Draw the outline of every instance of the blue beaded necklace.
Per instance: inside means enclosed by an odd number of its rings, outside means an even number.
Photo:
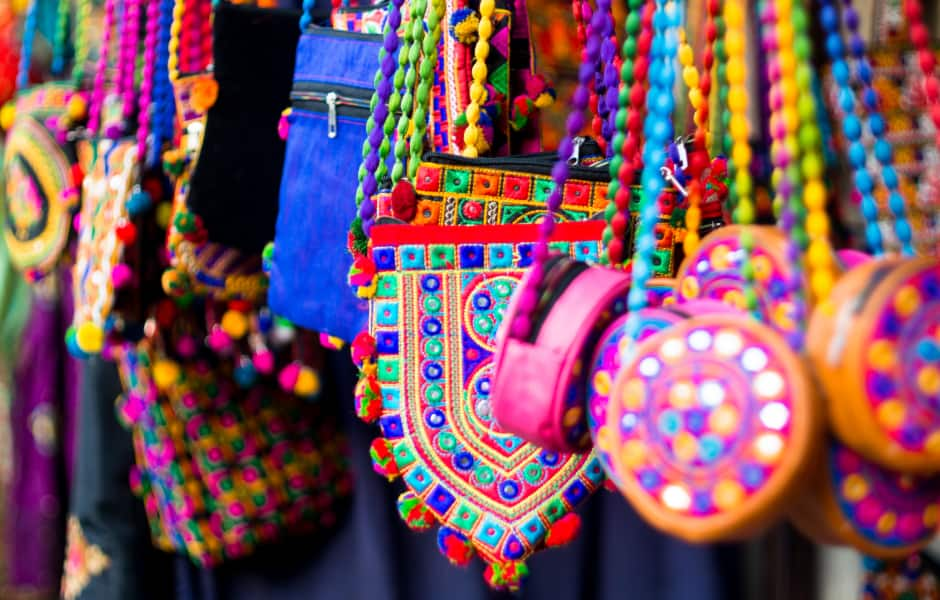
[[[647,114],[644,124],[643,167],[641,179],[643,194],[640,202],[635,251],[632,263],[632,284],[628,299],[629,316],[626,325],[627,337],[637,340],[641,322],[636,313],[648,306],[647,284],[653,273],[653,257],[655,249],[654,228],[660,212],[659,197],[665,185],[660,169],[665,165],[667,147],[673,136],[673,126],[671,117],[675,104],[673,94],[679,41],[676,31],[680,23],[680,15],[674,4],[668,11],[664,0],[658,0],[653,20],[654,35],[650,51],[649,88],[647,99]]]
[[[849,142],[848,158],[854,173],[854,183],[862,198],[861,207],[866,222],[865,233],[867,244],[874,255],[880,255],[884,253],[883,239],[878,223],[878,207],[874,197],[875,180],[866,167],[868,153],[862,141],[863,124],[856,112],[856,97],[851,85],[851,69],[846,60],[845,44],[839,31],[839,15],[836,7],[831,0],[821,0],[820,19],[826,34],[826,50],[831,60],[833,77],[839,87],[838,103],[844,114],[842,126],[843,132]],[[866,45],[858,33],[858,16],[851,4],[846,1],[846,8],[843,12],[844,21],[852,36],[849,46],[857,67],[857,75],[863,85],[862,100],[868,114],[868,128],[875,139],[873,153],[880,165],[882,180],[889,193],[889,207],[895,219],[894,228],[905,255],[913,255],[911,226],[907,220],[904,200],[899,191],[899,178],[893,166],[893,153],[891,145],[885,138],[886,123],[879,109],[879,97],[872,85],[872,70],[865,54]]]

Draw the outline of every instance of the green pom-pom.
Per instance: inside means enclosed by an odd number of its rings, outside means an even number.
[[[434,516],[421,499],[416,496],[413,492],[407,491],[400,495],[397,501],[397,505],[400,516],[409,528],[416,531],[423,531],[428,529],[436,523]]]

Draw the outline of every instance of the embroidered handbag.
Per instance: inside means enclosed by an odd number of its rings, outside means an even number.
[[[251,253],[259,253],[272,238],[278,209],[276,200],[283,166],[285,143],[278,135],[278,121],[282,110],[289,102],[291,76],[299,34],[297,24],[301,13],[290,10],[268,9],[222,2],[214,9],[212,71],[217,97],[208,105],[202,141],[189,183],[187,203],[194,214],[199,216],[210,241]]]
[[[354,206],[345,200],[355,196],[355,180],[350,177],[350,166],[361,160],[361,153],[372,92],[376,58],[382,45],[381,36],[336,31],[326,28],[310,28],[303,34],[298,45],[287,140],[287,150],[280,196],[280,208],[271,260],[269,302],[276,313],[301,326],[349,341],[365,327],[367,315],[365,301],[357,297],[347,284],[347,232],[355,216]],[[316,273],[316,293],[310,293],[311,273]]]
[[[5,117],[3,125],[7,130],[6,145],[3,161],[5,189],[1,191],[5,208],[4,239],[10,251],[10,258],[16,268],[23,271],[28,280],[35,281],[51,271],[66,250],[72,228],[72,218],[78,208],[81,183],[83,174],[77,160],[74,129],[85,119],[87,100],[79,91],[83,87],[88,54],[87,11],[77,9],[75,17],[75,57],[70,81],[49,83],[26,89],[33,39],[36,29],[38,2],[32,2],[25,22],[20,72],[17,82],[20,90],[14,104],[4,108]],[[70,5],[67,0],[58,3],[60,14],[68,13]],[[64,48],[58,47],[54,49],[58,63],[63,60]],[[68,36],[68,30],[56,36],[64,42]],[[68,19],[59,17],[59,23],[68,24]]]
[[[345,444],[330,416],[320,407],[261,385],[241,392],[224,372],[197,361],[179,363],[156,355],[151,341],[146,339],[136,346],[128,344],[114,350],[127,393],[119,403],[119,414],[133,433],[137,468],[132,474],[132,486],[143,498],[154,542],[165,550],[184,553],[198,565],[206,567],[250,555],[258,545],[328,529],[336,523],[352,486],[346,467]]]

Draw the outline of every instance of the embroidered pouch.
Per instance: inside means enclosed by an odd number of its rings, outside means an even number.
[[[361,418],[377,422],[382,432],[371,448],[375,470],[391,478],[400,476],[408,489],[398,500],[400,515],[413,529],[426,529],[439,522],[439,548],[454,564],[466,564],[475,551],[488,563],[486,578],[495,587],[517,588],[527,571],[523,561],[536,550],[568,541],[576,531],[577,517],[570,512],[603,483],[603,472],[594,454],[566,455],[544,450],[502,431],[493,419],[489,399],[493,352],[502,314],[525,267],[531,263],[537,227],[529,225],[459,227],[376,225],[371,230],[373,256],[377,270],[375,295],[370,308],[369,336],[360,336],[353,345],[354,359],[363,363],[363,376],[357,388],[357,409]],[[596,261],[602,224],[598,222],[559,224],[553,248],[581,260]]]
[[[298,45],[287,146],[270,277],[269,302],[274,312],[301,326],[349,341],[366,326],[366,303],[349,288],[346,277],[348,268],[347,232],[356,214],[354,202],[356,180],[351,169],[360,161],[377,59],[382,43],[381,36],[336,31],[325,28],[310,28],[302,37]]]
[[[143,497],[155,544],[169,551],[182,552],[203,567],[249,555],[259,544],[330,528],[336,521],[352,486],[346,467],[345,444],[328,415],[315,405],[261,385],[239,392],[229,377],[198,363],[182,364],[155,358],[145,341],[138,347],[127,345],[114,351],[127,392],[119,404],[119,412],[133,433],[137,468],[132,474],[132,486]]]

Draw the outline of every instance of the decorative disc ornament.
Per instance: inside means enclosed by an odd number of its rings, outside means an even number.
[[[940,475],[919,477],[888,470],[869,460],[832,438],[821,461],[815,461],[809,489],[799,496],[792,514],[792,520],[805,534],[821,543],[851,545],[866,554],[882,559],[903,558],[923,548],[935,538],[940,511]]]
[[[11,260],[16,268],[25,272],[28,280],[35,281],[51,271],[64,251],[69,239],[73,215],[78,206],[78,187],[82,179],[73,144],[69,142],[61,143],[54,128],[65,114],[72,88],[59,84],[37,87],[18,99],[16,106],[17,117],[7,136],[3,165],[3,197],[5,208],[4,237],[10,251]]]
[[[455,227],[376,225],[372,230],[372,255],[376,269],[375,296],[371,304],[370,333],[360,335],[352,345],[353,359],[362,364],[363,375],[356,392],[357,411],[365,420],[377,422],[383,434],[371,447],[375,470],[391,479],[400,476],[408,488],[399,501],[399,512],[410,527],[421,530],[440,522],[439,543],[442,552],[455,564],[467,564],[475,550],[488,564],[485,577],[495,587],[517,589],[527,571],[523,561],[536,550],[571,540],[579,523],[572,511],[604,482],[604,472],[593,453],[567,455],[547,451],[504,432],[493,419],[490,392],[493,370],[492,355],[503,313],[525,268],[531,263],[536,230],[533,226]],[[601,222],[559,224],[553,248],[577,259],[597,262]]]
[[[701,299],[719,300],[743,310],[745,306],[743,290],[746,285],[742,273],[742,264],[745,254],[740,242],[743,226],[733,225],[724,227],[704,237],[696,251],[685,258],[677,273],[678,286],[676,297],[678,303]],[[795,332],[800,323],[795,317],[797,304],[796,292],[788,285],[794,270],[800,268],[787,259],[785,235],[779,229],[769,226],[746,226],[751,229],[755,244],[749,261],[754,271],[754,286],[758,299],[758,312],[763,316],[762,320],[783,333]]]
[[[842,441],[869,459],[893,470],[926,474],[940,470],[940,261],[928,258],[876,260],[861,264],[844,275],[837,283],[832,294],[831,311],[822,306],[813,312],[807,336],[807,348],[822,387],[829,398],[828,409],[833,430]]]
[[[773,329],[740,315],[710,314],[682,321],[640,343],[615,379],[606,421],[610,432],[610,452],[622,492],[641,515],[658,529],[694,543],[733,539],[754,534],[780,513],[819,441],[822,422],[800,360]]]

